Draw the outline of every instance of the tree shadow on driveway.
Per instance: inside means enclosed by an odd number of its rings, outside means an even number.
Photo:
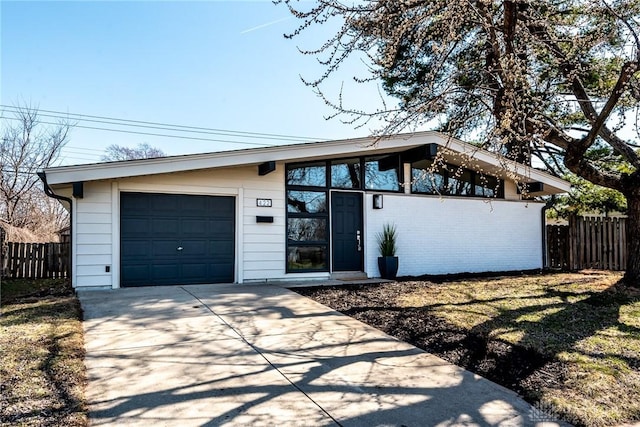
[[[259,292],[263,287],[245,288],[228,298],[214,289],[185,287],[186,291],[177,289],[176,307],[165,296],[156,317],[165,321],[143,328],[141,312],[126,319],[126,314],[136,302],[119,299],[115,304],[121,313],[109,313],[111,322],[99,317],[87,318],[90,417],[94,425],[147,425],[154,422],[169,425],[332,425],[359,426],[384,425],[455,425],[506,426],[535,425],[529,417],[531,408],[512,392],[325,307],[285,290]],[[169,319],[168,313],[179,313],[177,305],[200,307],[184,318]],[[153,319],[153,303],[143,305],[149,319]],[[91,340],[99,338],[106,345],[92,347]],[[125,333],[129,323],[131,327],[129,339]],[[185,298],[185,293],[192,295],[193,299]]]

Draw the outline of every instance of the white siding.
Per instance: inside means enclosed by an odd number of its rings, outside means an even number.
[[[105,272],[105,267],[111,265],[112,232],[111,213],[111,185],[107,182],[91,182],[84,184],[84,198],[74,200],[75,206],[74,229],[74,266],[73,273],[75,277],[74,286],[83,287],[99,286],[100,287],[111,286],[111,273]]]
[[[543,204],[495,200],[489,201],[466,198],[442,198],[431,196],[415,196],[384,194],[384,209],[372,210],[372,194],[366,196],[366,272],[371,277],[379,277],[377,262],[378,253],[376,235],[388,221],[397,225],[398,234],[399,276],[472,272],[501,271],[542,268],[542,238],[541,211]]]
[[[244,230],[243,234],[244,264],[244,280],[249,281],[272,279],[282,279],[285,275],[285,257],[286,246],[285,233],[286,221],[285,217],[284,164],[278,164],[276,171],[264,176],[259,176],[254,172],[255,179],[244,182],[244,216],[243,220]],[[257,207],[255,201],[259,198],[272,199],[272,207]],[[256,223],[256,216],[273,216],[273,223]]]

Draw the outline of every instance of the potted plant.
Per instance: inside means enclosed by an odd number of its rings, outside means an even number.
[[[387,279],[395,279],[397,275],[398,265],[398,258],[395,254],[396,250],[397,230],[395,225],[387,223],[383,227],[382,232],[376,234],[380,255],[378,262],[379,270],[382,278]]]

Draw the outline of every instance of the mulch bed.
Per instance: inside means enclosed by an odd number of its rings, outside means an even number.
[[[535,351],[483,336],[458,327],[430,313],[428,308],[406,308],[395,305],[397,297],[427,283],[421,282],[403,282],[390,284],[370,285],[358,285],[312,288],[299,288],[295,291],[415,346],[515,391],[531,403],[537,402],[540,397],[540,390],[544,388],[558,388],[563,384],[567,370],[566,364],[543,355]]]

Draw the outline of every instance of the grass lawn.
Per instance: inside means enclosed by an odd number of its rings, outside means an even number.
[[[517,391],[529,401],[578,426],[608,426],[640,421],[640,295],[614,286],[621,278],[621,274],[606,272],[583,272],[449,281],[408,281],[379,285],[304,289],[300,292],[321,302],[489,378]]]
[[[3,280],[1,284],[0,353],[0,391],[0,425],[49,426],[87,426],[86,406],[84,400],[84,390],[86,379],[80,305],[65,280]]]

